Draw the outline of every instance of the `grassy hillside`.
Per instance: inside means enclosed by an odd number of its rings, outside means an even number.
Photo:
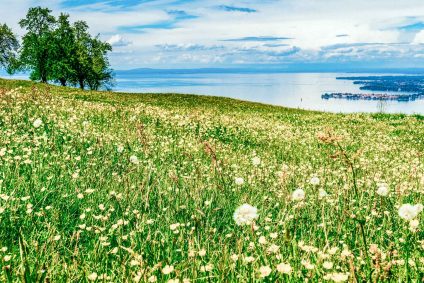
[[[424,120],[423,116],[353,114],[347,115],[304,111],[238,101],[232,99],[171,94],[147,94],[143,95],[89,92],[17,81],[0,80],[0,281],[97,282],[167,282],[178,279],[182,282],[262,282],[301,282],[308,279],[313,282],[420,281],[424,274],[422,206],[424,186]],[[245,202],[257,208],[258,219],[254,209],[248,207],[246,212],[234,211]]]

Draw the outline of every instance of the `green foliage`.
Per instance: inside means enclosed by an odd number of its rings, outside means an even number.
[[[89,34],[87,22],[82,21],[78,21],[73,24],[70,23],[68,14],[62,14],[56,19],[47,8],[36,7],[29,9],[26,18],[20,21],[20,26],[26,29],[27,33],[23,38],[23,45],[20,53],[19,64],[15,69],[31,70],[30,79],[37,80],[46,83],[51,80],[64,86],[69,85],[79,86],[83,90],[86,86],[92,90],[109,89],[113,83],[113,71],[112,71],[106,54],[112,50],[111,45],[100,40],[98,36],[94,37]]]
[[[113,75],[107,56],[107,52],[112,51],[111,45],[100,40],[98,36],[92,38],[88,31],[88,27],[87,22],[79,21],[74,24],[73,28],[75,35],[75,59],[73,62],[73,69],[75,72],[72,78],[73,85],[78,85],[82,90],[86,85],[92,90],[99,90],[101,87],[110,88],[113,79]]]
[[[7,68],[8,72],[12,72],[13,67],[16,63],[16,53],[19,47],[19,44],[15,36],[9,27],[5,24],[0,24],[0,67]]]
[[[88,87],[92,90],[99,90],[102,85],[108,89],[112,86],[113,73],[110,67],[107,56],[107,52],[112,51],[112,46],[108,43],[102,42],[97,35],[95,38],[90,39],[89,44],[89,55],[90,63],[91,68],[89,70],[87,79],[87,83]]]
[[[53,50],[54,58],[52,66],[52,79],[56,82],[60,83],[62,86],[66,86],[68,81],[70,81],[75,74],[75,72],[73,69],[73,64],[76,59],[75,54],[76,49],[74,31],[72,26],[69,21],[69,15],[65,14],[61,14],[57,20],[57,27],[53,32],[54,48]]]
[[[73,70],[75,70],[75,74],[72,79],[72,83],[75,85],[79,85],[80,89],[84,89],[91,67],[90,64],[90,59],[89,48],[91,36],[88,32],[88,26],[86,22],[82,21],[78,21],[74,23],[73,29],[75,34],[75,49],[76,47],[75,59],[73,62]]]
[[[54,60],[54,47],[53,33],[56,23],[56,19],[50,14],[51,10],[39,7],[35,7],[29,9],[25,19],[22,19],[19,23],[21,27],[27,30],[27,34],[23,37],[22,48],[20,55],[21,68],[31,70],[30,78],[33,80],[39,80],[44,83],[47,83],[52,77],[52,68]]]

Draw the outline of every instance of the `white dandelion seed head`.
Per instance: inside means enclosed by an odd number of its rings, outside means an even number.
[[[39,128],[43,123],[41,119],[40,118],[36,118],[38,119],[34,120],[33,125],[34,128]]]
[[[269,276],[271,274],[272,270],[269,266],[261,266],[259,269],[260,277],[263,278]]]
[[[403,204],[403,205],[399,207],[398,213],[399,215],[402,219],[410,221],[416,218],[423,209],[423,205],[421,204],[414,205],[410,204]]]
[[[261,163],[261,159],[258,157],[256,156],[252,158],[252,164],[256,166],[260,165]]]
[[[333,268],[333,263],[329,261],[325,261],[323,264],[323,268],[329,270]]]
[[[315,176],[310,179],[310,184],[315,185],[319,185],[320,183],[320,179],[317,177]]]
[[[235,180],[235,184],[238,185],[243,185],[244,183],[244,179],[240,177],[236,177]]]
[[[380,184],[378,188],[377,189],[376,193],[381,196],[387,196],[389,193],[389,189],[387,185],[385,184]]]
[[[324,189],[320,189],[319,192],[319,198],[324,198],[328,196],[328,194]]]
[[[283,274],[290,274],[292,272],[292,268],[290,264],[286,263],[281,263],[276,266],[278,272],[282,273]]]
[[[255,219],[257,219],[259,216],[257,212],[257,208],[250,205],[246,203],[242,205],[236,209],[233,215],[233,218],[237,225],[241,226],[244,225],[251,225]]]
[[[303,189],[299,188],[294,191],[293,190],[292,196],[292,200],[297,201],[299,201],[304,200],[305,196],[305,191]]]
[[[139,164],[139,160],[137,156],[133,155],[131,156],[130,157],[130,162],[134,164]]]
[[[329,280],[330,280],[337,283],[342,282],[344,282],[348,280],[349,278],[349,273],[332,273],[325,276],[324,279]]]

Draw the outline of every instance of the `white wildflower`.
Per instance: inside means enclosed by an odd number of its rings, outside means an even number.
[[[269,276],[272,271],[272,269],[268,266],[261,266],[259,269],[261,279],[262,278]]]
[[[387,185],[388,184],[380,184],[378,188],[377,189],[376,193],[381,196],[387,196],[389,193],[389,189]]]
[[[320,183],[320,179],[317,177],[315,176],[310,179],[310,184],[315,185],[319,185]]]
[[[36,118],[38,119],[34,120],[33,125],[34,128],[39,128],[43,123],[41,119],[40,118]]]
[[[285,274],[290,274],[292,272],[292,268],[290,264],[286,263],[281,263],[276,266],[278,272]]]
[[[404,204],[399,208],[398,213],[401,218],[409,221],[415,219],[423,209],[423,206],[420,204],[414,205],[408,204]]]
[[[133,155],[129,157],[131,158],[129,159],[131,163],[135,164],[139,164],[139,161],[137,156]]]
[[[299,188],[295,190],[292,194],[292,200],[296,201],[300,201],[304,199],[305,197],[305,193],[303,189]]]
[[[234,254],[230,256],[231,260],[236,261],[239,259],[239,256],[235,254]]]
[[[235,184],[238,185],[243,185],[244,183],[244,179],[240,177],[236,177],[235,180]]]
[[[243,204],[235,210],[234,215],[233,213],[233,218],[237,225],[241,226],[242,225],[248,225],[252,224],[254,220],[258,218],[257,208],[252,206],[248,204]]]
[[[252,160],[252,164],[255,166],[257,166],[261,164],[261,159],[258,157],[253,157]]]
[[[323,264],[323,268],[328,270],[333,268],[333,263],[328,261],[325,261]]]
[[[91,281],[95,281],[96,280],[98,276],[96,272],[91,273],[90,276],[89,274],[87,278]]]
[[[167,275],[173,272],[174,271],[174,267],[169,265],[164,265],[166,266],[162,269],[162,273],[166,275]]]
[[[324,189],[320,189],[319,192],[319,198],[322,198],[320,199],[327,197],[328,195],[328,194]]]

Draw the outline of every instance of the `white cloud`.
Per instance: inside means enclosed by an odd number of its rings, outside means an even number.
[[[164,67],[176,66],[185,67],[198,64],[274,63],[292,61],[321,61],[338,59],[366,60],[370,58],[393,56],[416,58],[415,54],[421,54],[419,48],[413,48],[409,45],[424,43],[424,32],[409,33],[396,28],[424,15],[424,6],[421,0],[388,1],[384,0],[327,0],[323,1],[311,0],[233,0],[231,6],[247,8],[258,11],[250,13],[237,13],[215,8],[221,5],[228,5],[228,0],[181,1],[179,5],[172,0],[152,1],[125,8],[100,4],[90,4],[83,7],[68,9],[61,8],[59,0],[38,1],[34,0],[2,0],[2,5],[9,8],[0,10],[0,20],[9,23],[18,31],[17,21],[24,16],[28,7],[36,5],[48,6],[58,14],[61,10],[70,13],[73,21],[81,19],[87,21],[93,33],[101,33],[103,39],[117,47],[112,56],[111,61],[115,68],[130,68],[147,66]],[[261,36],[274,37],[290,37],[294,39],[268,42],[272,44],[253,42],[224,42],[223,39]],[[143,29],[138,34],[125,27],[149,25],[168,22],[173,22],[173,28],[163,28]],[[354,46],[328,50],[324,47],[339,44],[356,44],[358,43],[378,43],[378,45]],[[172,10],[178,10],[197,17],[175,20],[176,16],[168,13]],[[342,33],[350,36],[338,37]],[[396,45],[396,43],[408,43],[403,45]]]
[[[126,40],[119,34],[116,34],[112,36],[107,40],[108,43],[114,47],[120,47],[127,46],[131,44],[132,43]]]
[[[424,44],[424,30],[422,30],[416,34],[414,40],[413,39],[413,44]]]

